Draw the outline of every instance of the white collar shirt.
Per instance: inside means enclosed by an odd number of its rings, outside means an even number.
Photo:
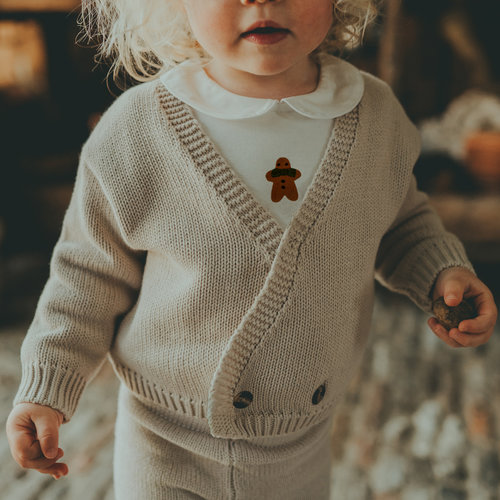
[[[317,88],[311,93],[284,98],[280,100],[248,97],[230,92],[211,79],[200,64],[189,61],[180,64],[162,75],[160,79],[169,92],[189,106],[222,157],[230,166],[257,201],[273,214],[283,228],[288,225],[299,207],[323,157],[329,141],[332,137],[333,120],[351,111],[361,100],[364,90],[364,80],[359,70],[346,61],[327,54],[319,54],[320,76]],[[287,160],[287,173],[283,176],[277,175],[278,161]]]

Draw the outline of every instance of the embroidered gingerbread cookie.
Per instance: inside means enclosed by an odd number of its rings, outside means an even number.
[[[297,169],[291,168],[289,160],[283,157],[277,160],[275,168],[266,173],[266,179],[273,183],[271,195],[271,200],[274,202],[279,202],[284,196],[293,201],[298,200],[298,193],[295,181],[301,176],[301,172]]]

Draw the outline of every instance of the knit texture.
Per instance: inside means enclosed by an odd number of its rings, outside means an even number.
[[[114,471],[113,477],[116,500],[171,500],[176,499],[237,500],[328,500],[331,474],[331,446],[328,437],[331,427],[331,419],[327,419],[316,426],[287,435],[238,440],[215,438],[210,435],[207,421],[172,411],[136,397],[121,385],[119,392],[117,418],[115,429]]]
[[[84,387],[108,354],[118,375],[133,393],[177,412],[207,420],[212,436],[230,438],[279,435],[294,432],[327,419],[349,383],[366,344],[372,314],[375,277],[392,290],[405,294],[426,311],[430,311],[429,292],[440,270],[457,265],[472,268],[459,241],[445,230],[423,193],[417,191],[412,169],[419,152],[419,136],[387,85],[364,72],[365,88],[363,99],[352,112],[335,119],[333,132],[323,158],[297,212],[285,230],[242,183],[201,128],[189,109],[156,81],[141,84],[125,92],[108,109],[82,149],[74,192],[51,262],[51,274],[40,299],[34,319],[22,347],[23,378],[15,400],[46,404],[63,412],[66,422],[71,418]],[[232,403],[244,391],[249,405],[238,408]]]
[[[258,202],[266,208],[280,224],[280,228],[284,230],[295,215],[321,161],[332,134],[333,119],[311,119],[300,114],[283,102],[279,102],[266,113],[258,117],[239,120],[218,119],[195,110],[194,115],[222,155],[231,166],[232,171],[239,177]],[[295,183],[298,193],[297,200],[289,199],[286,194],[278,203],[272,199],[273,184],[266,178],[266,173],[275,169],[277,161],[281,157],[286,157],[292,168],[301,171],[300,177]],[[307,141],[302,140],[307,136]]]

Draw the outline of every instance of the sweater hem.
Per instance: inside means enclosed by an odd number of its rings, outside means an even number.
[[[282,412],[275,412],[245,413],[241,415],[234,414],[230,415],[217,415],[210,418],[207,411],[207,403],[175,394],[146,379],[135,371],[112,360],[113,365],[118,376],[128,389],[139,396],[166,408],[187,416],[200,418],[207,420],[213,437],[237,439],[255,437],[265,437],[280,436],[293,433],[321,422],[330,414],[338,398],[324,406],[318,411],[305,413],[297,412],[286,413]]]
[[[125,385],[130,390],[134,393],[155,403],[175,411],[189,416],[206,419],[207,417],[206,404],[202,401],[184,397],[169,391],[148,380],[135,371],[125,366],[118,363],[114,360],[111,360],[113,366],[118,377]]]
[[[320,423],[331,414],[338,399],[336,399],[319,410],[314,412],[301,413],[301,412],[268,414],[264,413],[258,414],[250,414],[246,413],[240,416],[228,415],[215,415],[209,419],[210,428],[213,436],[219,438],[234,439],[281,436],[293,433]]]

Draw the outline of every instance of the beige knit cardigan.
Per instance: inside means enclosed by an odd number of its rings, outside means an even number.
[[[51,272],[22,348],[23,379],[14,402],[29,401],[51,406],[63,412],[66,422],[71,418],[83,390],[108,355],[120,379],[135,394],[181,413],[207,419],[213,436],[231,438],[278,435],[292,432],[325,419],[334,410],[362,355],[369,331],[374,297],[374,278],[393,290],[407,295],[424,310],[429,310],[429,291],[440,270],[457,265],[472,269],[458,239],[446,232],[423,193],[417,191],[412,169],[419,152],[419,135],[387,85],[364,72],[365,94],[356,109],[335,120],[332,136],[313,180],[297,213],[284,231],[273,215],[261,205],[222,157],[184,103],[169,94],[159,81],[144,83],[126,91],[108,109],[82,149],[74,191],[51,262]]]

